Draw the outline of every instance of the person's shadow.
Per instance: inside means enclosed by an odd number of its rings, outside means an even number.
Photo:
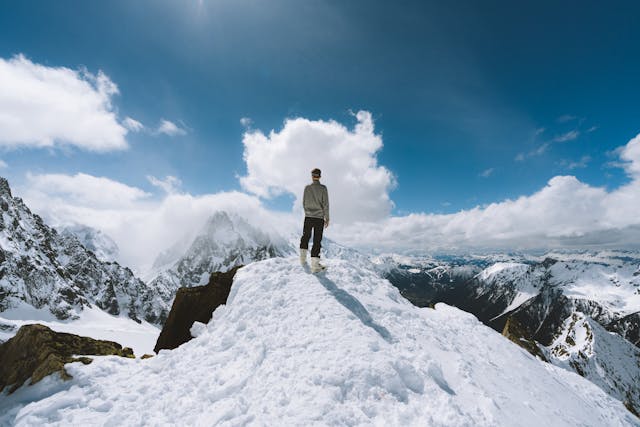
[[[322,273],[315,274],[315,275],[320,283],[331,293],[338,302],[350,311],[365,325],[373,329],[386,341],[390,343],[394,342],[393,338],[386,328],[376,323],[372,318],[370,314],[364,306],[357,299],[347,292],[339,287]],[[305,271],[310,272],[309,266],[305,266]]]

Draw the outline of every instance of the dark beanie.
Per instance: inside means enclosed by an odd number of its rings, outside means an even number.
[[[313,177],[320,177],[321,175],[321,170],[317,168],[316,168],[312,170],[311,173]]]

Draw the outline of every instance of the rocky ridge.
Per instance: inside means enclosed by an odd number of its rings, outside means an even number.
[[[163,294],[136,278],[131,270],[116,263],[101,261],[92,251],[87,249],[72,232],[60,232],[44,223],[41,217],[31,212],[21,198],[12,196],[7,179],[0,178],[0,312],[19,307],[22,302],[38,309],[46,309],[59,319],[73,319],[85,307],[94,305],[113,315],[125,315],[137,321],[143,319],[153,323],[160,323],[166,316],[172,295]]]

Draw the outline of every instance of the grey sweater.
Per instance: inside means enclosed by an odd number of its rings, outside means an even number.
[[[315,180],[313,183],[306,186],[304,190],[303,201],[303,206],[306,217],[318,218],[322,218],[326,221],[329,221],[329,200],[327,187]]]

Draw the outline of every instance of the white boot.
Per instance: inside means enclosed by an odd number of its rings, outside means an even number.
[[[303,265],[305,265],[307,261],[306,260],[308,250],[306,249],[300,249],[300,263]]]
[[[320,258],[318,257],[311,257],[311,272],[314,273],[320,272],[326,270],[326,268],[324,265],[320,264]]]

